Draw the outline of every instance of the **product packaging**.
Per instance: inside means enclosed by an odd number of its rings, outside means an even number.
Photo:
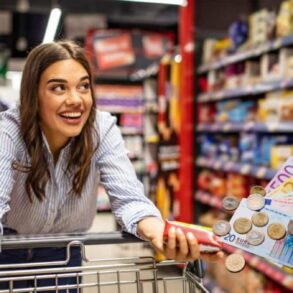
[[[202,226],[173,221],[166,220],[165,223],[165,227],[163,236],[166,241],[168,237],[169,228],[174,227],[175,229],[180,228],[185,235],[189,232],[191,232],[196,238],[199,244],[200,251],[206,253],[211,253],[219,251],[222,248],[221,243],[218,237],[212,232],[210,228]]]

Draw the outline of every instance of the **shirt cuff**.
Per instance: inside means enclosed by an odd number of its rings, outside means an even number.
[[[148,217],[155,217],[162,220],[161,214],[157,208],[146,208],[144,204],[141,209],[137,208],[135,212],[131,213],[129,210],[127,214],[123,216],[122,220],[124,224],[126,231],[130,233],[143,240],[144,240],[137,232],[137,226],[138,222]]]

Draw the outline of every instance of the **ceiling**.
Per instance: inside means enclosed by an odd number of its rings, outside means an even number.
[[[29,0],[30,8],[30,12],[47,12],[51,9],[52,3],[58,3],[65,14],[86,13],[100,13],[106,15],[110,22],[124,23],[147,24],[154,25],[158,24],[168,26],[177,24],[178,16],[178,7],[173,5],[153,4],[140,3],[119,1],[120,0],[41,0]],[[8,10],[17,11],[17,0],[0,0],[0,10]]]

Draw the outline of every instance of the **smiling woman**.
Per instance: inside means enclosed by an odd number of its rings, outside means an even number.
[[[170,258],[183,260],[194,259],[200,256],[197,241],[193,235],[185,236],[181,230],[170,230],[166,244],[163,243],[164,223],[159,212],[152,202],[144,196],[142,183],[137,179],[132,165],[127,156],[127,152],[115,119],[109,113],[98,111],[95,107],[92,82],[92,74],[84,50],[74,43],[66,41],[40,45],[30,52],[23,73],[20,96],[21,105],[0,114],[0,222],[4,227],[4,234],[18,233],[23,234],[32,234],[86,232],[90,227],[96,212],[96,196],[99,179],[109,195],[113,212],[118,222],[124,230],[150,241],[153,247]],[[37,248],[32,250],[5,250],[0,253],[0,264],[28,262],[37,262],[65,260],[66,248]],[[72,248],[70,261],[67,266],[81,266],[81,256],[78,249]],[[38,286],[54,286],[55,278],[36,280]],[[16,281],[13,288],[27,288],[34,285],[27,281]],[[59,281],[59,285],[72,284],[76,283],[76,278],[65,277]],[[9,289],[9,284],[1,281],[0,289]],[[212,260],[218,257],[212,255]]]
[[[66,145],[70,138],[78,136],[81,132],[88,119],[93,103],[93,97],[90,89],[91,87],[88,74],[84,67],[79,63],[72,59],[57,62],[49,66],[43,73],[40,78],[38,95],[39,101],[40,125],[46,136],[52,153],[56,163],[59,155],[59,150]]]

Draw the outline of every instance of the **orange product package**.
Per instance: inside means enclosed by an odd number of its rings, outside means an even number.
[[[167,240],[168,236],[169,229],[172,227],[176,228],[174,229],[180,228],[185,235],[189,232],[191,232],[196,238],[199,244],[200,251],[206,253],[212,253],[221,250],[222,246],[220,239],[212,232],[210,228],[202,226],[175,221],[171,221],[167,220],[165,222],[164,235],[163,233],[164,240]]]

